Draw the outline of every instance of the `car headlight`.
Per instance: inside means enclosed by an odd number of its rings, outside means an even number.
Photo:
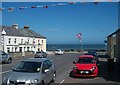
[[[94,66],[89,70],[94,71],[96,68],[96,66]]]
[[[35,80],[28,80],[24,83],[29,84],[34,84],[38,83],[38,79],[33,79]]]
[[[34,84],[38,83],[39,80],[37,79],[33,79],[35,80],[30,80],[32,81],[29,83]]]

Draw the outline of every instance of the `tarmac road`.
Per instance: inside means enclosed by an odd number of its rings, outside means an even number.
[[[56,67],[57,75],[55,83],[61,84],[68,83],[108,83],[117,84],[119,82],[120,85],[120,78],[118,76],[118,71],[114,70],[109,71],[107,68],[107,62],[105,58],[100,58],[101,63],[100,61],[99,73],[98,77],[94,78],[76,78],[70,77],[70,72],[71,72],[73,67],[74,67],[73,61],[77,60],[77,58],[82,54],[78,53],[66,53],[63,55],[48,55],[48,58],[53,62]],[[15,58],[11,64],[3,64],[2,67],[2,72],[0,72],[0,76],[2,76],[2,78],[7,75],[8,72],[17,64],[20,59],[22,59],[22,58]],[[30,57],[25,57],[28,58]],[[23,60],[24,59],[26,58],[23,58]]]

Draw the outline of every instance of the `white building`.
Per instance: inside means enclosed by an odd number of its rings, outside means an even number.
[[[2,32],[3,30],[7,33],[4,35],[2,35],[2,42],[0,43],[3,43],[2,48],[4,51],[4,52],[8,53],[9,52],[19,52],[32,51],[37,52],[35,51],[40,51],[42,50],[46,52],[46,37],[43,36],[29,29],[29,26],[24,26],[24,28],[20,29],[19,27],[18,29],[18,24],[14,24],[14,25],[11,26],[13,27],[7,26],[2,26],[2,28],[1,27],[0,29],[2,29]]]
[[[0,30],[0,41],[2,41],[2,37],[1,33],[2,29],[1,29]],[[0,50],[2,50],[2,42],[0,42]],[[0,29],[1,27],[0,25]]]

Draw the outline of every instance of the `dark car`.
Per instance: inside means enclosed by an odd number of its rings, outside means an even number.
[[[0,63],[11,63],[12,61],[12,57],[8,54],[2,51],[0,51]]]
[[[89,52],[84,54],[86,55],[90,55],[94,56],[94,57],[96,60],[97,65],[99,66],[99,60],[96,52],[94,51],[87,51]]]
[[[43,51],[40,51],[35,53],[35,58],[46,58],[47,57],[47,53]]]

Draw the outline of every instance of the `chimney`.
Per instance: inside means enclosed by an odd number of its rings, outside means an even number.
[[[18,24],[13,24],[12,27],[16,29],[18,29]]]
[[[30,26],[26,25],[25,24],[24,29],[28,29],[27,30],[30,28],[28,27]]]

